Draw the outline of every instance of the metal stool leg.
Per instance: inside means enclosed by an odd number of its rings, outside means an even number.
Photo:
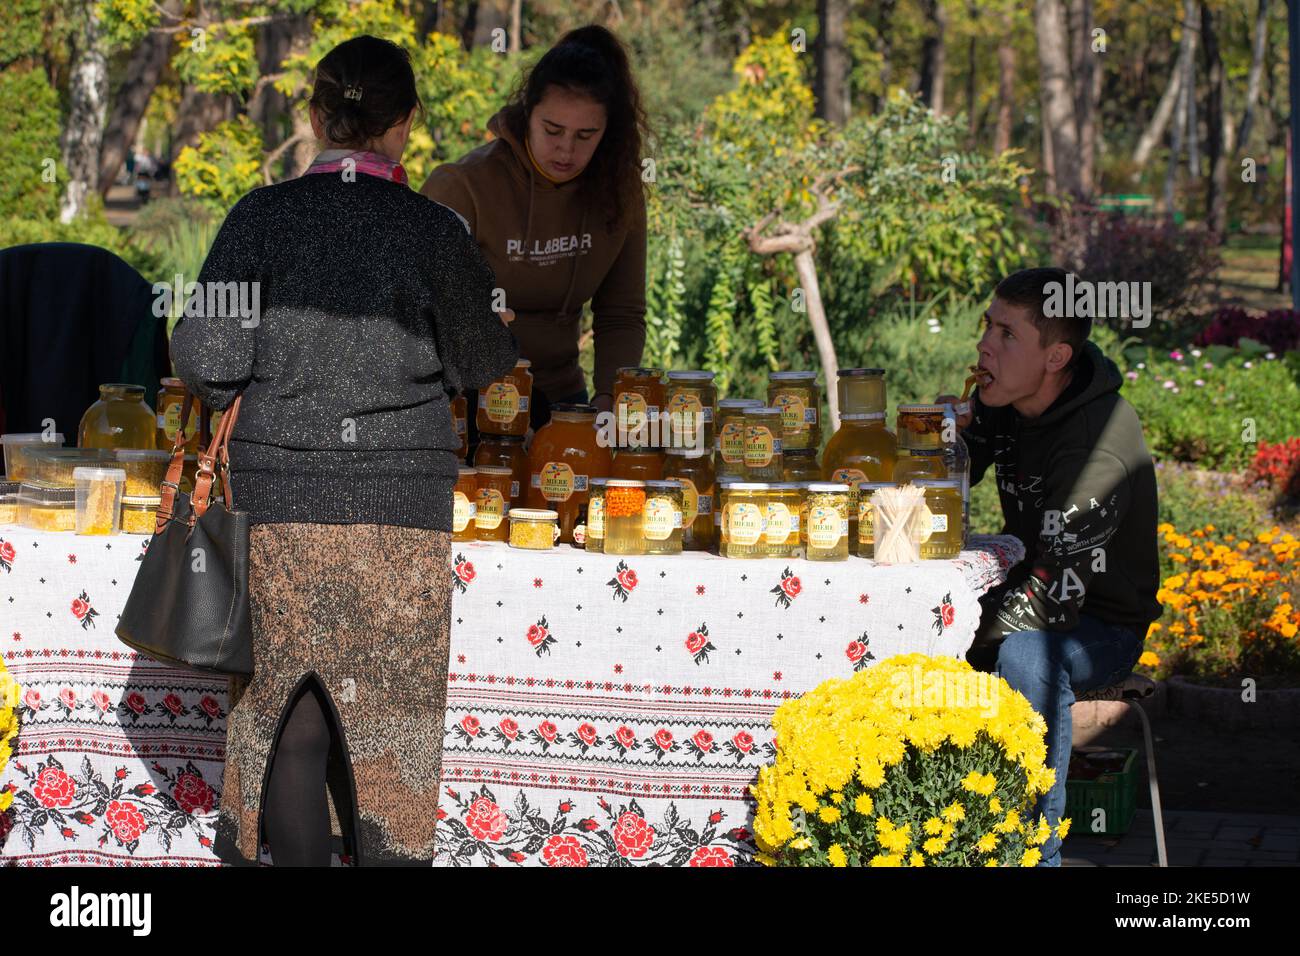
[[[1153,736],[1149,719],[1141,705],[1136,701],[1130,699],[1129,704],[1138,714],[1142,721],[1149,781],[1159,868],[1168,866],[1161,806],[1155,761]]]

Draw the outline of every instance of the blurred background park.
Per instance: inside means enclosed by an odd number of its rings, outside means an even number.
[[[404,161],[412,182],[487,140],[486,125],[524,69],[567,29],[594,21],[611,27],[629,46],[653,129],[645,158],[650,220],[646,365],[715,370],[723,396],[761,395],[770,369],[885,366],[891,403],[960,390],[991,289],[1001,275],[1027,265],[1057,263],[1090,280],[1151,282],[1154,314],[1149,328],[1100,322],[1093,336],[1127,376],[1123,394],[1138,408],[1160,472],[1166,615],[1148,637],[1147,671],[1234,686],[1243,670],[1274,686],[1300,686],[1294,505],[1300,486],[1300,324],[1291,308],[1282,240],[1289,114],[1286,6],[1281,0],[651,0],[279,0],[9,0],[0,27],[0,147],[10,170],[0,181],[0,246],[62,239],[114,250],[152,282],[195,277],[225,212],[246,191],[299,175],[317,150],[304,109],[315,61],[340,40],[366,32],[393,39],[411,51],[428,117],[415,129]],[[995,532],[1002,522],[991,481],[975,489],[974,529]]]

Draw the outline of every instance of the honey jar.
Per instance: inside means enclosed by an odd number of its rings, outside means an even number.
[[[717,402],[716,389],[713,383],[716,373],[700,370],[669,371],[666,391],[666,411],[669,417],[669,446],[696,451],[711,451],[714,443],[714,415]]]
[[[451,414],[454,432],[461,442],[456,457],[463,463],[468,453],[468,403],[465,394],[457,394],[451,401]]]
[[[746,478],[751,482],[780,481],[784,475],[782,428],[783,413],[780,409],[759,406],[747,408],[744,414],[745,442],[744,454]]]
[[[886,414],[885,370],[878,368],[839,369],[837,384],[837,394],[840,414]]]
[[[559,404],[552,406],[551,420],[534,435],[528,455],[530,478],[527,500],[528,507],[553,509],[558,512],[562,543],[573,543],[573,535],[579,514],[588,504],[590,478],[610,476],[613,467],[610,449],[599,444],[596,426],[597,410],[591,405]]]
[[[529,480],[529,456],[525,450],[523,436],[501,435],[483,435],[480,439],[474,455],[473,464],[475,468],[486,465],[507,467],[511,469],[510,507],[521,507],[526,505]]]
[[[143,386],[117,383],[100,385],[99,391],[100,398],[88,408],[81,420],[78,435],[78,446],[82,448],[122,448],[153,449],[157,447],[157,420],[153,411],[144,400],[145,390]]]
[[[798,483],[790,482],[772,483],[766,502],[764,540],[768,557],[781,558],[792,558],[802,554],[801,526],[801,503],[803,492]]]
[[[590,485],[586,524],[585,550],[599,553],[604,551],[605,521],[605,502],[607,478],[592,478]]]
[[[716,483],[713,465],[713,454],[709,451],[693,451],[677,448],[668,448],[663,478],[678,480],[682,486],[683,510],[683,551],[708,551],[715,541],[715,509]]]
[[[453,541],[469,541],[476,540],[476,528],[475,524],[477,495],[476,468],[460,467],[453,495]]]
[[[766,512],[771,485],[767,483],[729,482],[722,487],[721,532],[719,553],[726,558],[750,559],[767,557],[768,552],[764,537],[766,529]]]
[[[535,550],[552,550],[559,536],[558,515],[553,511],[542,509],[524,509],[512,509],[509,515],[509,546],[516,548]]]
[[[857,508],[856,529],[858,544],[857,555],[866,558],[874,558],[874,540],[875,518],[872,497],[877,489],[898,487],[894,482],[872,482],[868,481],[859,483],[856,489]]]
[[[664,369],[647,367],[625,367],[617,370],[613,394],[613,401],[617,431],[617,443],[619,448],[657,448],[666,444],[666,436],[658,418],[665,402]]]
[[[521,358],[512,370],[479,391],[476,418],[476,426],[479,432],[485,435],[509,435],[524,436],[529,428],[533,378],[530,371],[531,361]]]
[[[642,555],[646,553],[646,543],[644,535],[644,508],[647,495],[646,482],[635,480],[611,479],[606,483],[604,518],[604,553],[616,555]]]
[[[476,468],[475,481],[476,492],[474,522],[476,540],[482,541],[504,541],[508,539],[508,525],[505,517],[510,512],[509,497],[512,473],[508,467],[484,465]]]
[[[745,463],[745,447],[744,414],[748,408],[762,407],[762,402],[756,399],[723,399],[717,403],[717,428],[715,466],[718,480],[744,480],[746,476]]]
[[[810,483],[807,490],[803,536],[807,560],[846,560],[849,553],[849,513],[850,487],[845,483]]]
[[[820,448],[821,439],[820,424],[821,390],[816,381],[817,373],[812,371],[774,371],[769,374],[768,405],[780,409],[782,414],[782,437],[784,450],[815,450]]]
[[[841,425],[828,443],[823,456],[823,473],[827,481],[848,484],[851,488],[849,545],[851,553],[858,553],[858,522],[857,488],[863,482],[891,481],[898,453],[895,435],[885,427],[885,416],[883,412],[853,412],[841,415]]]
[[[898,406],[898,458],[893,471],[892,479],[900,484],[919,479],[944,479],[949,475],[943,440],[945,406],[934,404],[903,404]]]
[[[622,480],[635,480],[640,481],[661,480],[664,476],[665,455],[661,450],[647,448],[639,449],[620,448],[615,451],[610,473],[611,477]]]
[[[156,405],[157,439],[157,449],[171,450],[181,423],[180,418],[187,389],[182,380],[175,377],[161,378],[161,387],[158,392]],[[196,399],[192,400],[190,415],[185,431],[187,438],[184,448],[191,453],[198,453],[200,438],[199,422],[202,412],[202,404]]]
[[[791,451],[787,447],[784,451],[784,481],[791,482],[821,481],[823,477],[822,467],[818,460],[816,449],[800,449]]]
[[[120,524],[122,533],[150,535],[154,533],[156,522],[156,514],[161,502],[161,496],[131,496],[123,495]]]
[[[946,559],[956,557],[961,551],[963,538],[962,515],[962,492],[960,479],[918,479],[913,483],[924,489],[926,505],[931,514],[930,534],[928,538],[922,540],[919,546],[920,558],[925,559]]]
[[[682,550],[683,514],[682,487],[679,482],[670,480],[646,481],[646,498],[643,508],[643,532],[646,544],[645,553],[653,555],[680,554]]]

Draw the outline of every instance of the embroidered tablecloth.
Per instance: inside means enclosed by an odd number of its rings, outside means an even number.
[[[728,560],[709,555],[621,558],[566,548],[540,554],[481,543],[453,544],[454,595],[438,865],[730,865],[750,863],[753,851],[746,787],[774,753],[770,718],[777,705],[819,684],[902,652],[962,656],[974,637],[979,595],[1005,578],[1024,551],[1014,537],[975,537],[958,559],[885,568],[855,557],[843,562]],[[0,641],[6,666],[22,687],[21,729],[0,785],[15,790],[13,805],[0,819],[0,861],[25,865],[214,865],[212,842],[224,751],[227,696],[225,680],[158,664],[129,650],[112,633],[148,538],[119,536],[109,540],[0,528]]]

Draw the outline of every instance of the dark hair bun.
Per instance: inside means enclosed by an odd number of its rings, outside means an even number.
[[[326,54],[316,66],[313,91],[309,103],[319,110],[327,140],[343,147],[359,148],[403,121],[414,106],[423,111],[408,53],[397,44],[371,35],[362,35],[343,42]]]

